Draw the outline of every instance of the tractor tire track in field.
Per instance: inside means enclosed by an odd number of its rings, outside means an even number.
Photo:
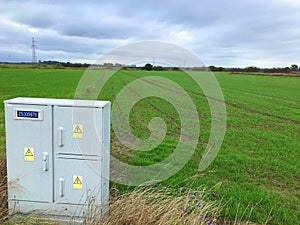
[[[300,125],[300,121],[292,119],[287,118],[285,117],[279,116],[265,112],[263,112],[253,109],[233,103],[215,98],[210,96],[189,90],[185,90],[189,93],[198,96],[206,98],[222,103],[224,103],[229,106],[248,112],[255,114],[264,116],[269,117],[280,120],[280,121],[292,123],[296,125]],[[174,90],[173,90],[165,86],[160,83],[154,82],[156,81],[143,80],[143,81],[156,86],[162,88],[172,91],[175,93],[180,94]],[[128,75],[138,79],[142,77],[136,76],[127,72],[122,72]]]
[[[130,148],[126,147],[125,143],[123,143],[115,136],[114,137],[112,141],[112,149],[114,152],[116,157],[122,160],[122,161],[129,157],[132,159],[133,155]],[[116,91],[114,87],[119,85],[115,85],[115,81],[120,82],[122,88],[126,87],[131,82],[127,82],[120,76],[116,76],[115,78],[111,79],[111,94],[112,92],[111,98],[113,101],[113,105],[114,103],[116,108],[120,113],[120,119],[122,124],[126,124],[126,118],[127,118],[124,114],[122,109],[118,103],[118,101],[115,101],[116,97]],[[146,104],[148,105],[155,111],[161,115],[164,115],[170,121],[175,125],[173,129],[168,129],[169,133],[169,137],[170,137],[175,140],[179,140],[180,131],[176,133],[176,127],[180,128],[180,125],[176,121],[177,117],[172,116],[166,112],[161,110],[148,100],[146,98]],[[185,134],[182,140],[185,142],[193,142],[197,141],[199,143],[197,144],[202,144],[200,136],[196,138]],[[142,117],[138,115],[137,111],[133,111],[135,118],[140,118],[139,121],[141,121],[144,126],[146,126]],[[138,92],[131,87],[130,86],[128,87],[131,92],[137,96],[140,96]],[[125,141],[128,142],[132,143],[136,140],[130,140],[131,138],[130,139]],[[121,180],[125,178],[123,177],[119,177],[117,178]],[[115,135],[116,135],[115,131],[113,131]],[[134,129],[136,126],[135,124]],[[132,136],[127,136],[130,137]]]
[[[155,111],[165,116],[173,122],[174,125],[175,123],[175,131],[177,127],[178,128],[180,129],[180,125],[179,122],[176,121],[177,117],[171,116],[168,112],[162,111],[157,107],[149,100],[146,99],[147,104]],[[202,144],[202,141],[200,136],[196,138],[192,136],[195,134],[187,135],[189,134],[185,134],[182,138],[188,142],[190,142],[194,143],[195,141],[199,143],[197,144]],[[141,96],[138,92],[133,89],[132,87],[128,86],[128,89],[132,91],[131,92],[138,96]],[[129,84],[127,82],[123,80],[121,76],[117,77],[119,78],[123,85],[123,87],[127,86]],[[175,135],[177,134],[172,130],[171,129],[170,135]],[[172,137],[176,139],[174,136],[172,136]],[[172,90],[171,88],[170,90]]]
[[[119,153],[123,156],[125,152],[125,156],[132,156],[131,152],[129,152],[133,149],[131,149],[125,145],[118,138],[114,138],[117,140],[113,140],[113,145],[115,152]],[[115,80],[113,78],[112,81],[112,98],[114,106],[116,107],[118,112],[120,112],[119,117],[120,115],[121,125],[126,124],[127,124],[127,118],[117,101],[115,101],[116,96],[114,88],[114,84]],[[129,143],[133,143],[136,141],[134,137],[131,135],[129,133],[125,141]],[[120,81],[124,87],[128,84],[119,77],[118,76],[118,81]],[[133,111],[135,118],[140,118],[140,116],[134,111]],[[138,119],[139,122],[142,122],[143,125],[146,126],[142,119]],[[125,133],[127,129],[123,127],[120,128],[125,130]],[[116,136],[117,136],[116,132],[114,131],[113,131]],[[134,128],[138,127],[136,126],[132,127]],[[131,132],[129,129],[128,132]]]
[[[123,112],[121,107],[120,106],[117,101],[112,101],[114,102],[113,103],[117,108],[120,113],[121,111],[120,118],[121,116],[122,124],[126,124],[127,122],[126,123],[126,118],[124,114],[122,112]],[[112,94],[113,92],[112,96],[112,100],[113,99],[115,100],[116,96],[116,94],[115,94],[113,86],[114,86],[114,81],[112,78]],[[137,117],[138,117],[136,113],[134,111],[134,115]],[[122,81],[123,85],[124,85],[124,84]],[[134,128],[136,128],[135,126]]]
[[[173,124],[176,124],[175,128],[176,127],[180,127],[179,126],[178,122],[176,122],[176,118],[171,116],[167,113],[163,111],[159,110],[159,108],[158,108],[148,100],[146,100],[147,104],[150,105],[151,108],[155,111],[165,116],[173,122]],[[122,82],[123,86],[124,87],[128,85],[129,84],[125,82],[127,81],[125,81],[120,77],[118,77],[121,82]],[[129,86],[128,88],[132,91],[135,95],[140,96],[134,89]]]
[[[181,91],[177,91],[173,89],[166,86],[160,86],[155,84],[159,84],[156,82],[157,83],[153,82],[144,80],[143,81],[147,83],[154,84],[159,87],[164,88],[162,89],[167,90],[169,91],[178,94],[176,95],[180,95],[184,97],[187,96]],[[169,114],[163,111],[161,111],[153,104],[149,101],[147,101],[150,106],[158,112],[166,116],[174,122],[177,123],[176,121],[177,117],[173,117]],[[127,74],[135,78],[139,78],[141,77],[137,77],[131,74]],[[122,79],[124,86],[128,84],[129,83],[127,83],[123,80]],[[129,88],[133,91],[131,92],[135,92],[138,95],[136,91],[131,88]]]
[[[132,150],[128,148],[122,143],[120,141],[117,137],[117,136],[114,130],[112,129],[114,136],[112,136],[111,141],[111,152],[118,160],[125,161],[125,158],[132,157],[132,153],[129,151]],[[119,182],[125,181],[126,179],[126,177],[115,171],[118,171],[118,168],[114,168],[114,164],[111,164],[111,177],[115,177]],[[114,79],[111,79],[111,99],[118,109],[119,110],[121,110],[118,104],[114,100],[116,96],[114,88]],[[121,115],[121,119],[123,124],[127,123],[126,122],[126,119],[122,113]]]

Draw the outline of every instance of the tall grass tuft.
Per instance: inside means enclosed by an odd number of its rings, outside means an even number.
[[[6,166],[6,161],[4,157],[0,157],[0,224],[3,224],[8,218],[7,193],[7,185]]]
[[[212,225],[217,223],[217,217],[219,212],[219,208],[217,204],[213,202],[207,202],[204,200],[205,196],[205,191],[184,193],[181,195],[174,196],[166,189],[159,190],[156,188],[147,188],[145,189],[137,189],[131,192],[117,196],[111,199],[110,209],[107,215],[102,218],[96,218],[93,223],[96,225],[114,225],[118,224],[125,225],[154,225],[185,224],[197,225],[208,224]]]

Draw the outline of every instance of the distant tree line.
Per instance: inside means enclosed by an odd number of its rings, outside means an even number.
[[[294,64],[290,67],[286,67],[266,68],[261,68],[253,66],[242,68],[229,68],[212,66],[206,67],[191,67],[183,68],[175,67],[171,67],[153,66],[152,64],[148,63],[143,67],[137,67],[138,69],[149,70],[147,71],[154,70],[160,71],[169,70],[174,70],[176,71],[182,69],[182,70],[203,71],[221,72],[225,71],[230,72],[234,72],[255,73],[283,73],[300,72],[300,67]]]
[[[47,61],[42,61],[40,60],[38,64],[51,65],[59,66],[64,67],[86,67],[86,68],[90,66],[92,64],[82,63],[73,63],[67,62],[51,61],[53,60]]]
[[[261,68],[253,66],[242,68],[229,68],[210,66],[209,69],[214,72],[217,71],[239,72],[252,73],[287,73],[296,72],[300,72],[300,67],[294,64],[290,66],[292,67],[283,67],[265,68]]]
[[[232,72],[237,72],[254,73],[287,73],[296,72],[298,71],[293,71],[290,67],[286,67],[280,68],[282,67],[274,68],[260,68],[252,66],[251,67],[241,68],[231,68],[227,69],[227,71]]]
[[[283,67],[265,68],[261,68],[254,66],[247,67],[243,68],[226,68],[222,67],[210,66],[208,67],[210,71],[217,72],[217,71],[220,72],[224,71],[231,72],[251,73],[287,73],[296,72],[300,72],[300,67],[294,64],[290,66],[292,67]],[[202,68],[202,70],[205,70],[205,68]],[[199,68],[198,69],[199,71]]]
[[[171,68],[160,66],[154,66],[151,64],[147,63],[147,64],[144,65],[146,66],[139,68],[141,69],[151,71],[149,70],[159,71],[163,71],[168,70]]]
[[[283,73],[300,72],[300,68],[298,65],[294,64],[289,67],[264,68],[261,68],[253,66],[242,68],[229,68],[213,66],[214,65],[207,67],[189,67],[185,68],[173,67],[153,66],[152,64],[148,63],[143,66],[129,65],[125,65],[118,63],[104,63],[100,65],[94,65],[96,66],[100,66],[104,67],[108,69],[116,68],[129,69],[143,70],[154,71],[161,71],[172,70],[177,71],[181,69],[184,70],[205,71],[220,72],[224,71],[231,72],[235,72],[256,73],[260,72],[267,73]],[[86,68],[92,65],[93,64],[81,63],[60,62],[58,61],[39,61],[39,64],[43,64],[60,66],[65,67],[86,67]]]
[[[121,69],[125,70],[127,69],[136,70],[159,71],[173,70],[174,71],[184,70],[189,71],[205,71],[220,72],[227,71],[225,72],[248,73],[285,73],[300,72],[300,66],[293,64],[289,67],[260,68],[255,66],[251,66],[243,68],[237,68],[235,67],[229,68],[214,66],[212,65],[208,67],[203,66],[197,67],[168,67],[159,65],[155,66],[147,62],[144,66],[138,66],[133,64],[131,65],[126,65],[118,63],[108,63],[98,64],[78,63],[64,62],[56,61],[52,60],[44,61],[39,60],[39,62],[33,65],[39,66],[48,65],[52,65],[56,68],[64,68],[68,67],[79,68],[87,68],[93,66],[108,69]],[[33,64],[31,63],[27,63],[17,63],[20,64]],[[2,64],[10,64],[6,62],[2,62]]]

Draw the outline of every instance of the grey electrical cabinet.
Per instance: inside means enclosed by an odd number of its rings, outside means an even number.
[[[53,215],[80,218],[87,216],[104,214],[108,210],[109,188],[110,133],[110,102],[105,101],[68,100],[33,98],[15,98],[4,102],[5,106],[6,145],[8,188],[8,204],[11,213],[24,213],[37,212],[46,215]]]

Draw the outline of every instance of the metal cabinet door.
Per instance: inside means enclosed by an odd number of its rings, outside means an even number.
[[[54,151],[55,155],[64,154],[86,155],[93,156],[101,156],[103,147],[103,118],[102,108],[72,107],[54,106]]]
[[[19,200],[43,202],[52,202],[54,197],[53,194],[53,185],[52,142],[52,107],[50,106],[24,105],[12,104],[5,104],[6,140],[8,172],[8,184],[9,188],[8,195],[9,200]]]
[[[68,159],[64,156],[60,156],[56,159],[55,182],[55,202],[59,203],[70,204],[82,205],[88,205],[90,204],[94,206],[101,202],[101,185],[102,187],[101,178],[101,158],[91,160],[73,159]]]
[[[88,196],[95,198],[96,202],[99,202],[101,198],[101,171],[103,143],[102,114],[102,108],[74,107],[70,107],[54,106],[54,143],[55,165],[55,202],[59,203],[80,204],[87,204]]]

